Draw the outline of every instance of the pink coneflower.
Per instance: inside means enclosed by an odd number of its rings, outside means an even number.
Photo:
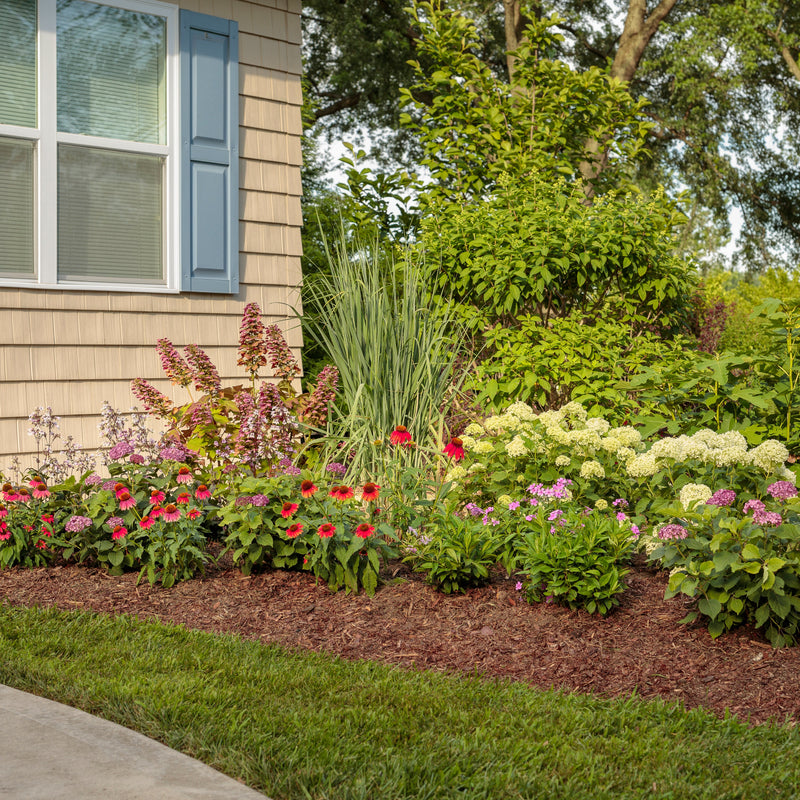
[[[201,512],[196,508],[192,508],[187,511],[186,515],[188,519],[193,520],[197,519],[201,516]]]
[[[187,505],[191,499],[191,495],[187,492],[182,492],[176,496],[176,502],[181,505]]]
[[[6,522],[0,522],[0,540],[5,541],[9,540],[11,536],[11,533]]]
[[[292,503],[287,501],[283,503],[282,507],[281,512],[282,517],[287,518],[291,517],[295,513],[298,508],[298,504]]]
[[[399,424],[390,435],[390,443],[394,445],[405,445],[412,441],[412,437],[405,426]]]
[[[31,495],[25,487],[20,487],[20,489],[18,490],[16,499],[20,502],[26,503],[31,500]]]
[[[13,486],[9,483],[5,483],[2,487],[3,499],[8,502],[14,502],[18,499],[18,495],[16,491]]]
[[[43,482],[39,482],[34,485],[32,493],[34,498],[39,499],[50,497],[50,493],[46,486]]]
[[[149,529],[151,527],[155,524],[155,519],[149,515],[145,515],[141,520],[139,524],[141,528],[145,529]]]
[[[159,504],[165,500],[165,493],[160,490],[152,490],[150,497],[150,502],[153,506]]]
[[[212,497],[212,493],[205,484],[200,484],[197,488],[195,492],[195,498],[199,500],[203,500],[208,499]]]
[[[123,491],[127,491],[127,488],[125,484],[120,482],[115,482],[113,485],[113,490],[117,496]]]
[[[324,523],[320,525],[317,531],[318,535],[322,538],[330,538],[335,534],[336,528],[333,524],[329,523]]]
[[[162,516],[165,521],[170,522],[174,522],[179,520],[181,515],[180,512],[174,504],[167,504],[163,509]]]
[[[127,529],[123,526],[118,526],[114,528],[111,536],[112,540],[118,540],[125,537],[128,533]]]
[[[458,437],[453,437],[443,451],[445,455],[451,458],[455,461],[461,461],[464,457],[465,453],[462,440]]]
[[[45,514],[41,515],[41,520],[46,523],[53,523],[54,521],[54,515],[50,514]]]
[[[366,502],[375,501],[379,498],[379,491],[381,487],[371,482],[366,482],[362,488],[362,500]]]
[[[176,479],[177,483],[186,484],[192,482],[193,478],[190,469],[186,466],[181,466],[178,471]]]
[[[120,509],[124,511],[136,505],[136,501],[130,494],[128,491],[123,491],[117,495],[119,502]]]
[[[330,496],[338,500],[343,501],[352,498],[354,494],[353,488],[343,485],[332,487],[329,493]]]
[[[318,487],[310,480],[303,480],[300,485],[301,493],[302,497],[311,497],[318,491]]]
[[[8,515],[8,510],[5,506],[1,505],[0,506],[0,520]]]
[[[23,525],[23,529],[28,532],[32,532],[34,527],[28,524],[24,524],[26,525]]]
[[[288,538],[295,538],[300,535],[303,529],[303,524],[299,523],[294,523],[286,530],[286,534]]]
[[[163,515],[164,511],[163,507],[157,504],[151,511],[149,515],[151,518],[156,519]]]
[[[373,534],[375,530],[374,526],[367,523],[361,523],[356,527],[355,531],[355,535],[360,538],[365,539],[369,538]]]

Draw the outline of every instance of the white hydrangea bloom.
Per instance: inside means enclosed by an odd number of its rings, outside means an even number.
[[[482,436],[485,432],[483,426],[476,422],[473,422],[466,426],[464,433],[469,436],[476,437]]]
[[[545,411],[539,414],[538,419],[541,424],[547,429],[551,427],[560,427],[564,420],[564,415],[561,410],[556,411]]]
[[[504,419],[500,416],[494,415],[484,421],[484,427],[487,432],[492,433],[501,433],[504,429]]]
[[[508,494],[503,494],[499,496],[498,495],[495,506],[499,507],[507,507],[511,503],[512,499]]]
[[[473,452],[479,455],[485,455],[493,453],[494,447],[490,441],[486,440],[478,440],[473,448]]]
[[[741,464],[746,464],[748,461],[747,452],[747,448],[728,447],[721,449],[713,449],[709,451],[714,464],[719,467],[726,467]]]
[[[696,505],[704,504],[713,494],[711,488],[704,484],[688,483],[680,489],[679,499],[684,509],[688,511],[693,509]]]
[[[676,460],[682,460],[684,450],[682,446],[683,442],[679,439],[671,437],[665,437],[654,442],[649,451],[650,455],[656,458],[670,458]]]
[[[602,465],[595,460],[587,460],[582,463],[580,471],[580,476],[583,478],[605,478],[605,471]]]
[[[518,435],[506,444],[505,449],[507,454],[512,457],[521,457],[528,454],[528,450],[522,438]]]
[[[506,408],[504,413],[507,415],[511,415],[516,417],[520,420],[527,421],[533,421],[536,417],[531,407],[527,404],[521,401],[516,401]]]
[[[746,439],[740,431],[732,430],[717,435],[718,448],[725,449],[733,448],[748,450],[748,444]]]
[[[518,430],[523,427],[522,421],[515,415],[504,412],[499,418],[501,421],[501,426],[504,430],[513,432]]]
[[[770,439],[763,442],[748,453],[748,459],[750,463],[767,473],[775,471],[784,466],[785,462],[789,456],[788,448],[778,440]]]
[[[556,467],[563,468],[569,466],[571,462],[571,460],[569,456],[563,454],[558,456],[557,456],[554,463]]]
[[[689,438],[709,444],[715,441],[718,434],[711,430],[706,428],[697,431]]]
[[[658,466],[655,458],[649,453],[645,453],[637,456],[629,460],[625,466],[629,476],[636,478],[643,477],[649,477],[655,474],[658,470]]]
[[[621,461],[626,461],[636,456],[636,452],[633,448],[627,447],[620,447],[616,452],[617,457]]]
[[[610,428],[610,423],[602,417],[593,417],[586,420],[586,428],[602,435],[608,432]]]
[[[639,431],[630,426],[619,426],[608,431],[607,435],[616,439],[624,446],[633,447],[640,444],[642,440]]]
[[[606,436],[601,438],[600,447],[605,451],[611,454],[616,454],[623,445],[619,439],[613,436]]]
[[[699,460],[705,463],[709,463],[712,459],[709,446],[706,439],[684,436],[679,437],[681,449],[679,460]]]
[[[466,469],[460,465],[455,465],[445,474],[445,482],[458,482],[468,475]]]
[[[486,467],[482,462],[477,462],[470,466],[468,470],[468,474],[472,474],[481,473],[486,471]]]
[[[565,445],[569,445],[571,442],[567,431],[557,426],[550,426],[546,428],[546,435],[556,443]]]
[[[468,435],[464,434],[460,437],[462,443],[462,447],[467,451],[471,451],[474,450],[476,444],[476,440],[472,437]]]
[[[777,471],[777,475],[783,480],[787,481],[793,485],[796,485],[797,478],[794,472],[790,469],[784,465]]]
[[[587,417],[587,413],[584,407],[579,403],[575,401],[571,401],[562,407],[560,410],[564,416],[572,417],[581,421],[585,421]]]
[[[600,498],[595,501],[594,507],[598,510],[606,510],[608,507],[608,503],[604,498]]]

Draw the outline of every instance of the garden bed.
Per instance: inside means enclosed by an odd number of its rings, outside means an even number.
[[[488,586],[449,596],[438,593],[405,567],[394,562],[382,576],[386,582],[374,597],[333,594],[306,573],[274,571],[246,577],[223,561],[200,579],[188,580],[168,589],[137,582],[137,575],[109,576],[104,570],[73,566],[0,570],[0,601],[15,605],[84,609],[113,614],[125,613],[206,631],[235,633],[261,642],[338,654],[347,659],[369,659],[403,666],[513,679],[544,688],[552,686],[609,697],[631,695],[680,701],[687,707],[702,707],[722,717],[727,710],[752,723],[800,717],[800,696],[797,692],[800,657],[799,648],[774,650],[751,626],[744,626],[714,641],[702,624],[680,625],[690,601],[680,597],[664,601],[667,576],[638,562],[630,573],[620,607],[606,618],[545,603],[528,605],[515,590],[515,582],[496,575]]]

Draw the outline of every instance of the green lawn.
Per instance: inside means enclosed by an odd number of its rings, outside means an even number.
[[[202,760],[274,798],[311,798],[389,800],[432,798],[549,798],[587,800],[634,798],[771,798],[795,798],[800,784],[800,735],[794,727],[774,726],[755,727],[666,704],[636,700],[612,701],[535,690],[520,684],[460,678],[364,662],[354,663],[313,653],[296,653],[227,636],[218,636],[126,618],[0,607],[0,682],[76,706],[139,731]]]

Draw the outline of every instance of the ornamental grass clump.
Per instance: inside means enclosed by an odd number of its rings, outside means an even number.
[[[353,254],[346,252],[343,236],[333,252],[326,249],[331,267],[331,276],[319,275],[305,287],[316,308],[326,309],[325,315],[310,322],[309,331],[338,370],[340,380],[339,413],[330,432],[330,455],[345,441],[348,457],[332,459],[346,464],[349,478],[356,482],[370,479],[382,461],[380,449],[387,432],[402,426],[412,434],[415,447],[407,452],[407,459],[414,467],[429,463],[445,439],[445,420],[457,394],[459,378],[455,371],[463,342],[450,312],[440,304],[431,305],[432,279],[409,255],[398,265],[386,265],[377,243],[361,246]]]

